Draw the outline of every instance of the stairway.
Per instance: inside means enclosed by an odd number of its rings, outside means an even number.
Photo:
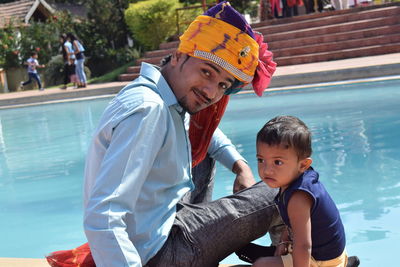
[[[284,66],[327,61],[400,52],[400,2],[334,11],[304,15],[289,18],[269,20],[258,23],[252,25],[253,29],[262,33],[274,55],[274,59],[279,66]],[[128,68],[126,73],[119,76],[119,81],[129,81],[135,79],[139,74],[141,61],[158,65],[163,57],[174,51],[178,45],[178,41],[160,44],[159,50],[146,52],[143,58],[137,60],[136,65]]]

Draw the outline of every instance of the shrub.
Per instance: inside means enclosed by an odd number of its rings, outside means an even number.
[[[64,81],[64,62],[61,54],[56,56],[53,56],[49,62],[48,63],[44,71],[44,75],[43,76],[46,86],[58,85],[63,83]],[[87,79],[90,79],[91,75],[91,73],[90,69],[86,66],[85,67],[85,72]]]
[[[17,30],[11,22],[8,26],[3,29],[0,29],[0,67],[3,67],[7,69],[11,68],[20,67],[21,65],[21,60],[19,42],[19,35]]]
[[[178,0],[149,0],[147,1],[139,2],[134,4],[130,4],[129,8],[125,12],[125,20],[135,39],[143,45],[147,49],[154,49],[158,48],[159,44],[167,40],[167,38],[176,32],[176,28],[175,9],[179,7],[179,3]]]
[[[63,60],[62,55],[56,55],[58,56],[53,56],[46,66],[43,77],[45,82],[46,86],[49,86],[58,84],[62,84],[64,80],[64,64]]]

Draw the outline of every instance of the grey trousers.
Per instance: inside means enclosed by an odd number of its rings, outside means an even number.
[[[232,195],[210,202],[205,202],[196,204],[181,202],[177,205],[177,214],[174,225],[166,242],[159,252],[145,265],[149,267],[187,267],[191,266],[196,267],[209,267],[218,266],[219,262],[234,252],[246,245],[250,242],[266,234],[272,226],[272,222],[276,221],[279,215],[274,203],[274,198],[278,191],[273,189],[261,182],[255,185]],[[208,171],[212,170],[208,167]]]

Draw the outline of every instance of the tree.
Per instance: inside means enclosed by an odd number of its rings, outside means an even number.
[[[88,19],[92,26],[94,31],[99,34],[105,37],[109,46],[113,48],[119,48],[125,46],[127,43],[128,28],[127,27],[124,20],[124,11],[128,8],[129,0],[93,0],[87,2],[88,12]]]

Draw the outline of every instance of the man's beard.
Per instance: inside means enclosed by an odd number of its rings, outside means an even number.
[[[200,111],[201,110],[198,110],[194,111],[189,109],[189,106],[187,102],[189,101],[187,101],[187,97],[186,95],[184,96],[179,99],[178,98],[178,102],[185,112],[187,112],[191,115],[193,115]]]

